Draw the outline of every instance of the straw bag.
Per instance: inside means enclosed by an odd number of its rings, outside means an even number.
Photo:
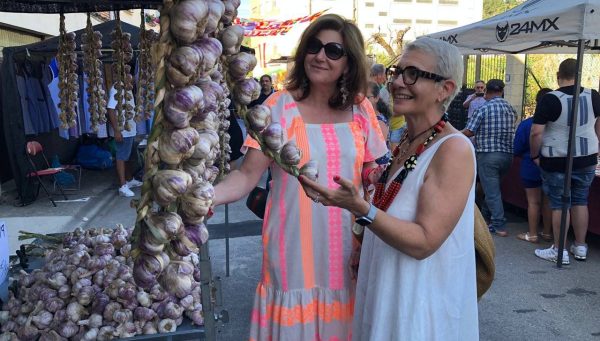
[[[476,268],[477,294],[478,300],[484,295],[491,286],[495,275],[495,265],[494,261],[495,255],[495,246],[487,225],[477,205],[475,205],[474,214],[475,214],[474,225],[474,238],[475,252]]]

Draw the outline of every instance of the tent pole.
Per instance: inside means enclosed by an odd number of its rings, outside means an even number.
[[[565,176],[562,199],[562,208],[557,259],[557,268],[562,268],[563,251],[565,247],[565,241],[564,243],[567,227],[567,217],[571,200],[570,194],[573,156],[575,145],[575,134],[577,122],[577,115],[579,107],[581,86],[581,77],[583,60],[584,44],[584,40],[580,39],[578,42],[577,57],[577,72],[576,76],[572,110],[569,133],[567,158],[567,162],[565,172]]]

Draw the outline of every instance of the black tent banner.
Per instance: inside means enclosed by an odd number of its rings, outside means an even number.
[[[3,61],[1,66],[0,81],[1,96],[0,107],[2,115],[0,127],[2,128],[8,156],[7,160],[19,195],[20,204],[26,204],[31,202],[35,199],[34,186],[27,186],[29,182],[25,175],[29,167],[25,151],[25,146],[28,141],[25,133],[22,109],[18,100],[19,96],[16,78],[15,62],[27,58],[48,59],[56,55],[58,47],[59,38],[55,37],[43,41],[22,46],[4,48],[2,52],[3,56]],[[131,34],[131,42],[133,46],[137,46],[139,42],[139,27],[121,22],[122,30]],[[95,31],[100,31],[104,37],[109,37],[117,22],[111,21],[92,26]],[[111,50],[110,39],[103,38],[103,49]],[[78,38],[82,35],[85,29],[75,31]],[[6,4],[1,2],[0,8]],[[6,178],[3,173],[2,179]]]
[[[76,1],[60,0],[2,0],[0,3],[0,12],[37,13],[55,13],[99,12],[125,10],[141,8],[148,9],[158,9],[162,4],[163,0],[145,0],[141,1],[119,0],[80,0]]]

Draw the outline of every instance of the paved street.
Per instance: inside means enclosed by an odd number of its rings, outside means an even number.
[[[590,238],[590,250],[587,262],[578,262],[571,258],[571,264],[558,270],[554,264],[537,258],[532,253],[537,246],[517,240],[514,235],[526,229],[525,216],[521,213],[509,210],[509,238],[494,237],[496,244],[496,279],[492,287],[479,303],[480,340],[600,340],[600,237]],[[0,210],[0,220],[6,221],[11,237],[11,254],[17,248],[17,230],[35,231],[45,233],[71,230],[78,226],[111,227],[118,223],[131,226],[135,218],[133,209],[129,207],[130,200],[116,196],[117,191],[112,172],[83,171],[82,190],[69,194],[69,199],[79,199],[89,197],[88,201],[60,202],[55,209],[42,193],[32,205],[24,207],[14,207],[11,202],[13,193],[5,187]],[[250,313],[255,287],[260,275],[261,251],[260,223],[245,207],[242,201],[229,206],[230,236],[230,277],[225,276],[225,238],[226,233],[224,207],[220,207],[210,222],[212,239],[209,244],[212,261],[213,275],[221,277],[223,286],[224,309],[229,312],[230,322],[220,327],[219,340],[243,340],[247,337]]]

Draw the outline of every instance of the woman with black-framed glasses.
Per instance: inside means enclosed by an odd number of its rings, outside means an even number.
[[[263,264],[260,282],[256,291],[251,324],[250,340],[348,340],[351,334],[354,303],[354,281],[349,265],[354,241],[351,228],[354,219],[348,211],[339,208],[323,206],[316,192],[304,191],[297,179],[286,173],[261,152],[257,142],[249,137],[245,143],[247,152],[242,166],[215,187],[215,205],[238,200],[249,193],[269,166],[271,170],[272,178],[263,225]],[[368,181],[374,182],[377,177],[375,159],[385,154],[387,149],[373,109],[365,94],[367,82],[367,70],[363,38],[358,28],[351,22],[335,14],[321,16],[309,25],[301,37],[287,81],[285,89],[272,94],[263,104],[270,108],[272,121],[281,123],[286,140],[294,140],[303,153],[299,166],[316,159],[320,185],[337,188],[331,177],[341,175],[360,185]]]
[[[471,142],[447,121],[446,109],[461,87],[463,72],[463,60],[457,48],[443,41],[429,38],[420,38],[406,46],[399,63],[395,68],[391,90],[394,114],[404,114],[407,124],[399,145],[393,152],[393,157],[375,187],[375,193],[371,201],[364,200],[358,188],[351,180],[339,176],[332,179],[341,187],[333,190],[301,176],[300,180],[304,186],[317,193],[324,205],[344,208],[357,217],[353,232],[364,230],[358,275],[352,340],[478,340],[477,292],[474,241],[474,221],[475,155]]]

